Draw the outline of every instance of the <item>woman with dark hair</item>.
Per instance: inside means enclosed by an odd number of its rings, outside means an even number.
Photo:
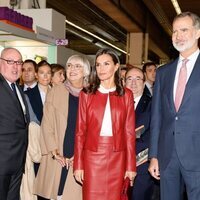
[[[124,178],[128,177],[132,186],[136,174],[135,147],[135,120],[133,100],[133,96],[131,91],[123,88],[121,79],[119,75],[119,70],[120,64],[119,59],[115,52],[110,49],[101,49],[96,53],[93,81],[87,88],[80,92],[78,114],[76,128],[76,130],[74,164],[74,174],[77,181],[83,184],[83,200],[119,200]]]
[[[62,65],[54,63],[55,64],[51,64],[52,77],[51,81],[51,85],[54,86],[60,84],[64,82],[66,78],[66,77],[65,73],[66,75],[65,69]]]

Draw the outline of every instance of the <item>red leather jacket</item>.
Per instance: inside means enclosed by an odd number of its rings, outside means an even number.
[[[113,150],[116,151],[126,151],[126,171],[136,171],[136,166],[135,143],[135,122],[134,101],[132,92],[128,89],[125,89],[125,94],[122,96],[117,96],[115,91],[108,94],[103,94],[98,91],[94,94],[87,94],[82,91],[79,97],[79,105],[77,122],[76,127],[75,145],[74,164],[74,170],[79,169],[83,169],[83,150],[85,149],[93,151],[97,151],[98,147],[98,139],[100,136],[100,132],[102,124],[105,109],[108,95],[110,95],[110,103],[112,124],[112,128],[114,141]]]

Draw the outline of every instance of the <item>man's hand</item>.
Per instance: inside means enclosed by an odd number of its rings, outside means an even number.
[[[148,170],[153,177],[158,180],[160,180],[160,175],[159,168],[158,159],[156,158],[151,158],[150,163]]]

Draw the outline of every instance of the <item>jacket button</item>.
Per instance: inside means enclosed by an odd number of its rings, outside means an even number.
[[[177,115],[175,118],[176,122],[178,119]]]

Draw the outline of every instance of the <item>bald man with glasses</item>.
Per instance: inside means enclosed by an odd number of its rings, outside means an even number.
[[[27,148],[28,124],[29,121],[27,105],[22,91],[19,86],[16,82],[19,78],[21,74],[22,63],[22,57],[20,53],[17,49],[11,48],[6,48],[1,52],[0,61],[0,95],[1,93],[0,102],[0,200],[19,200],[19,193],[22,176],[24,168],[25,157]]]

